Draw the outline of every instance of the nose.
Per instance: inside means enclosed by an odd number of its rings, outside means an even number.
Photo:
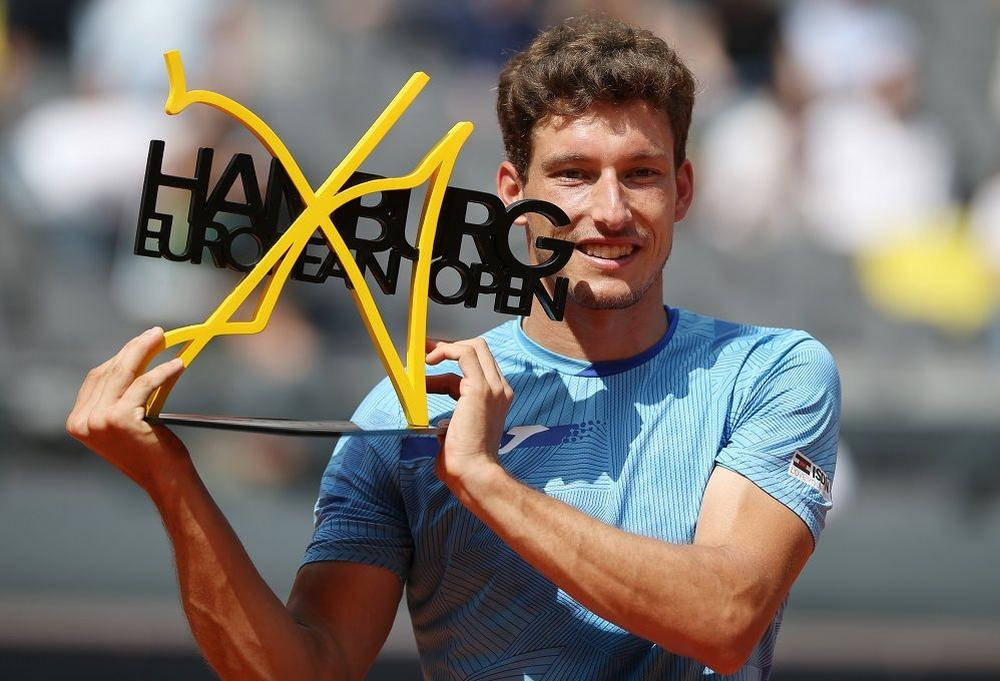
[[[632,217],[628,204],[627,198],[623,191],[621,183],[616,173],[612,171],[604,172],[592,187],[591,216],[596,226],[611,231],[617,231],[629,223]]]

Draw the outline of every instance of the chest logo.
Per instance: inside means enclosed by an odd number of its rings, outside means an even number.
[[[584,424],[568,424],[555,426],[533,425],[516,426],[509,429],[501,438],[501,446],[497,454],[503,455],[519,447],[533,447],[558,445],[577,436],[587,428]]]

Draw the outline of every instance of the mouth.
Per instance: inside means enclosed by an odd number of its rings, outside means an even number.
[[[581,254],[585,261],[602,270],[612,270],[617,269],[625,265],[633,259],[640,248],[632,243],[620,243],[614,244],[591,242],[576,243],[575,250]]]

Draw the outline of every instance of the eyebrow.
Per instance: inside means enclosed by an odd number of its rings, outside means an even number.
[[[541,161],[541,166],[543,171],[548,171],[566,165],[570,165],[576,163],[586,163],[594,160],[591,156],[575,151],[568,151],[560,153],[556,153],[547,157]],[[625,160],[629,162],[650,161],[655,161],[664,162],[669,161],[669,156],[665,153],[659,151],[649,150],[642,150],[627,156]]]
[[[571,151],[556,153],[545,158],[541,163],[542,169],[546,171],[565,165],[576,163],[592,161],[592,158],[579,152]]]
[[[639,151],[627,157],[627,160],[632,162],[641,161],[670,161],[670,156],[662,151]]]

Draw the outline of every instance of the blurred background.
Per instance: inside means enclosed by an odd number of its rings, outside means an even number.
[[[213,678],[198,656],[179,607],[170,550],[154,509],[140,490],[65,435],[64,422],[84,373],[149,325],[176,326],[202,320],[239,278],[235,272],[131,255],[148,140],[166,139],[165,172],[191,176],[198,146],[216,148],[215,178],[233,152],[252,153],[263,181],[268,155],[251,136],[213,109],[194,107],[173,118],[162,114],[167,85],[161,52],[180,49],[191,87],[220,91],[251,107],[277,130],[314,184],[320,183],[414,69],[432,75],[423,94],[362,170],[388,175],[408,170],[456,120],[475,122],[450,184],[491,192],[502,149],[493,112],[499,66],[546,25],[589,9],[600,9],[663,35],[689,61],[701,85],[689,149],[697,177],[695,211],[679,226],[666,280],[666,303],[724,318],[807,329],[833,350],[843,379],[843,440],[835,484],[837,502],[815,556],[793,588],[777,652],[775,679],[1000,679],[1000,81],[1000,1],[881,0],[574,1],[288,0],[0,0],[0,651],[0,677],[7,679],[98,679]],[[173,391],[170,410],[301,418],[345,418],[383,372],[340,279],[320,285],[290,281],[266,333],[212,344]],[[187,430],[181,432],[212,491],[276,593],[285,597],[311,531],[312,505],[332,441]],[[403,609],[370,678],[417,678],[415,647]],[[485,305],[476,310],[431,305],[430,333],[446,337],[470,336],[504,320]],[[405,324],[405,265],[400,295],[380,299],[390,329]],[[163,191],[157,208],[184,216],[187,195]]]

